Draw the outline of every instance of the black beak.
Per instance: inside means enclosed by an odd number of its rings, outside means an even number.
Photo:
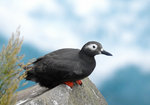
[[[112,56],[112,54],[104,50],[102,50],[101,53],[108,56]]]

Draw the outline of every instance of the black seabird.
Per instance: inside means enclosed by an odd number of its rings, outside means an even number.
[[[113,56],[110,53],[104,50],[101,44],[95,41],[92,41],[88,42],[83,46],[81,50],[79,49],[75,49],[69,48],[57,50],[53,52],[49,53],[44,56],[39,58],[35,61],[32,64],[29,68],[32,69],[26,72],[27,74],[26,80],[30,80],[34,81],[38,83],[42,86],[50,88],[50,89],[60,84],[64,83],[71,87],[73,87],[73,84],[76,83],[80,85],[82,84],[81,79],[83,79],[88,76],[92,73],[95,67],[96,63],[94,56],[100,54],[104,54],[109,56]]]

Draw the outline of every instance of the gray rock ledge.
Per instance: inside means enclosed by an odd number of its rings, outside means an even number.
[[[107,103],[102,95],[93,83],[87,78],[83,80],[82,79],[83,84],[82,86],[76,85],[71,89],[70,87],[63,84],[56,87],[50,90],[46,88],[42,87],[38,85],[36,85],[32,87],[26,89],[18,92],[17,95],[17,101],[16,105],[107,105]]]

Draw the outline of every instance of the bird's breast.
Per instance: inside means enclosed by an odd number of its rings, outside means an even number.
[[[82,79],[90,75],[93,71],[95,67],[95,62],[94,61],[92,62],[86,62],[84,61],[79,64],[81,65],[79,70],[76,71],[78,71],[78,75],[77,75],[79,79]]]
[[[86,65],[86,67],[82,68],[82,72],[85,76],[89,76],[93,71],[95,67],[95,64],[94,63]]]

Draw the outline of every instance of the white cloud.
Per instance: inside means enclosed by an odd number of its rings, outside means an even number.
[[[43,36],[42,40],[40,39],[41,41],[39,42],[44,44],[42,46],[46,47],[44,48],[46,49],[50,47],[48,46],[52,46],[50,48],[54,50],[55,48],[55,50],[59,48],[66,47],[66,48],[69,47],[67,48],[76,47],[74,48],[79,47],[80,40],[76,35],[76,34],[72,32],[72,30],[69,26],[65,26],[59,23],[60,24],[56,24],[46,25],[41,33],[41,34],[45,34],[47,36]],[[49,45],[50,44],[52,45]]]
[[[67,1],[71,3],[69,4],[72,5],[75,13],[79,16],[84,17],[91,16],[89,15],[96,14],[94,13],[98,11],[103,12],[107,12],[109,9],[109,1],[107,0],[73,0],[69,1],[71,0]]]
[[[130,44],[130,46],[133,42],[134,44],[134,42],[136,39],[135,40],[135,35],[133,33],[129,32],[122,32],[122,33],[121,37],[122,35],[121,40],[122,42],[128,45]]]
[[[32,45],[39,46],[37,47],[44,50],[47,49],[51,49],[63,47],[72,47],[70,46],[77,47],[79,42],[79,40],[77,36],[70,30],[72,30],[66,23],[66,25],[62,22],[58,23],[56,19],[55,22],[51,21],[47,21],[49,22],[43,24],[34,19],[35,18],[30,17],[29,13],[34,11],[34,9],[39,8],[44,9],[42,10],[48,13],[55,13],[56,15],[59,14],[63,15],[63,10],[59,4],[54,0],[48,1],[50,0],[44,0],[46,1],[40,0],[32,0],[34,1],[27,0],[17,1],[19,0],[15,0],[10,4],[6,4],[9,2],[4,2],[0,1],[0,23],[1,31],[10,37],[12,32],[14,32],[19,25],[21,25],[21,35],[24,36],[24,42],[27,43],[34,44]],[[60,41],[61,39],[61,43]]]
[[[82,31],[86,33],[88,33],[92,31],[95,32],[97,28],[99,24],[100,26],[102,19],[101,21],[98,15],[102,14],[106,14],[109,10],[110,8],[110,4],[109,0],[67,0],[68,2],[71,6],[71,8],[74,14],[80,18],[82,19],[80,26],[82,27]]]
[[[130,11],[134,14],[137,13],[145,8],[145,5],[146,7],[149,3],[149,1],[147,0],[139,0],[135,1],[133,0],[130,4],[130,9],[129,7]]]

